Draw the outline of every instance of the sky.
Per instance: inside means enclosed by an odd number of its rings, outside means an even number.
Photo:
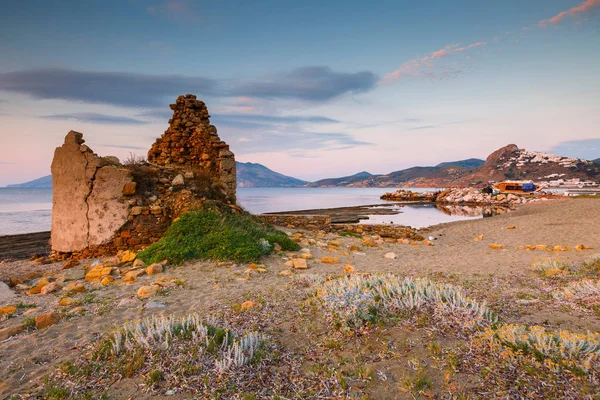
[[[27,181],[49,174],[54,151],[69,130],[82,132],[87,143],[98,155],[114,155],[125,161],[131,153],[144,156],[152,143],[165,131],[171,112],[168,106],[179,94],[192,93],[205,101],[220,137],[229,144],[238,161],[260,163],[276,171],[310,181],[360,172],[385,173],[409,167],[476,157],[481,158],[512,142],[525,149],[590,159],[600,158],[600,0],[431,0],[427,1],[383,0],[366,1],[216,0],[32,0],[25,2],[6,0],[0,5],[0,186]]]

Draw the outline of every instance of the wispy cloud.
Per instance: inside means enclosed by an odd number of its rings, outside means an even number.
[[[385,84],[408,77],[412,77],[434,79],[442,79],[456,76],[462,72],[466,66],[466,62],[455,66],[446,66],[436,69],[439,61],[451,55],[464,52],[479,47],[484,46],[488,43],[483,41],[478,41],[462,47],[458,44],[450,44],[439,50],[433,52],[423,57],[412,59],[402,64],[399,68],[383,77],[379,83]]]
[[[122,149],[139,150],[147,150],[147,148],[142,147],[138,146],[126,145],[106,144],[102,144],[104,145],[100,145],[97,147],[114,148]]]
[[[83,123],[107,124],[130,125],[137,125],[148,124],[144,121],[127,117],[107,115],[96,113],[71,113],[69,114],[57,114],[42,116],[43,119],[64,120],[68,120]]]
[[[566,11],[563,11],[552,17],[548,19],[545,19],[539,22],[538,26],[545,27],[553,24],[557,24],[567,17],[577,17],[583,14],[587,14],[591,12],[595,9],[600,7],[600,0],[587,0],[572,8]]]
[[[285,99],[320,102],[329,100],[347,93],[359,93],[371,90],[375,87],[377,76],[367,71],[352,73],[337,72],[327,67],[303,67],[284,73],[276,74],[257,79],[233,82],[229,81],[219,81],[203,77],[191,77],[175,75],[152,75],[118,72],[93,72],[54,68],[49,68],[0,73],[0,90],[25,94],[37,99],[57,99],[133,107],[154,107],[166,105],[175,96],[184,93],[195,93],[202,96],[242,98]]]
[[[233,121],[256,122],[268,124],[291,124],[306,123],[323,124],[340,123],[337,120],[322,116],[277,116],[253,114],[217,114],[213,116],[213,118],[222,122]]]

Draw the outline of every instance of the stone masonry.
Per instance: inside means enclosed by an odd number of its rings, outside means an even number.
[[[235,159],[227,144],[219,139],[215,127],[209,124],[207,107],[192,94],[178,97],[176,104],[170,105],[174,112],[169,128],[152,147],[148,154],[149,162],[138,160],[130,160],[123,165],[116,157],[100,157],[84,144],[83,134],[73,131],[67,133],[63,146],[56,148],[51,168],[53,184],[53,205],[51,239],[53,251],[58,258],[72,257],[82,258],[112,254],[120,250],[138,250],[158,240],[176,218],[188,210],[199,207],[209,198],[228,203],[235,208]]]
[[[229,146],[218,137],[216,127],[210,124],[208,110],[204,102],[196,99],[196,96],[188,94],[177,98],[176,103],[169,105],[173,111],[173,117],[169,121],[170,126],[165,132],[152,146],[148,153],[148,161],[160,166],[188,167],[198,166],[225,185],[227,193],[235,200],[236,182],[236,174],[234,154],[229,150]]]

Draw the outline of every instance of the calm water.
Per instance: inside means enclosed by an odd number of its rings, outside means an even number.
[[[273,212],[363,205],[386,204],[378,198],[384,193],[394,189],[388,188],[238,188],[238,201],[244,208],[253,213]],[[52,189],[32,189],[0,188],[0,235],[46,231],[51,229]],[[361,221],[368,223],[391,223],[412,226],[416,228],[446,222],[475,218],[481,218],[481,214],[471,215],[467,213],[458,213],[461,215],[449,215],[431,206],[406,206],[401,208],[401,213],[396,215],[372,216],[369,220]],[[411,189],[415,191],[425,191],[434,189]]]

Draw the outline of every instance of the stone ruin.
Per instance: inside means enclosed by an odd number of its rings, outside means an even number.
[[[100,157],[84,144],[83,134],[73,131],[67,134],[63,145],[55,150],[52,166],[53,202],[51,239],[52,249],[59,258],[73,257],[80,258],[113,254],[121,250],[138,250],[158,240],[176,218],[188,210],[199,207],[208,199],[216,199],[235,207],[236,189],[236,175],[234,155],[227,144],[219,139],[216,127],[210,124],[208,111],[205,103],[188,94],[177,98],[176,103],[169,105],[174,113],[167,130],[152,146],[148,153],[148,162],[132,159],[123,164],[114,156]]]

